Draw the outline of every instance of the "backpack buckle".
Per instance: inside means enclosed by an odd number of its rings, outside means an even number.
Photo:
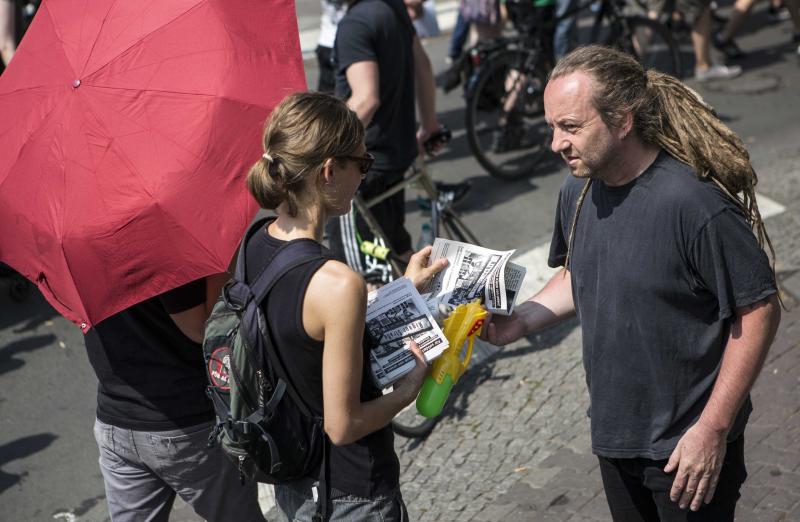
[[[238,282],[234,280],[230,280],[225,283],[222,289],[221,293],[221,297],[223,301],[228,309],[234,312],[239,312],[243,311],[247,303],[238,301],[230,295],[230,291]]]

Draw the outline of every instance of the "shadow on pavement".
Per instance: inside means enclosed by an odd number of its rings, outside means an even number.
[[[14,333],[21,333],[33,330],[52,318],[59,315],[46,301],[36,287],[33,287],[27,298],[20,302],[13,301],[8,295],[3,285],[0,285],[0,330],[14,326]]]
[[[4,347],[0,347],[0,376],[8,372],[15,370],[25,365],[25,361],[14,356],[25,353],[44,348],[56,341],[56,336],[51,334],[29,337],[14,341]]]
[[[49,433],[42,433],[35,435],[27,436],[0,446],[0,467],[11,461],[27,457],[43,450],[49,446],[58,438],[55,434]],[[0,493],[20,482],[27,473],[19,475],[7,473],[0,471]]]
[[[533,336],[527,337],[529,344],[515,348],[502,348],[483,361],[470,367],[455,387],[446,407],[441,416],[440,422],[450,419],[460,420],[466,415],[470,396],[481,384],[490,380],[506,380],[512,377],[508,375],[499,375],[494,373],[496,361],[516,357],[521,357],[529,354],[554,348],[558,346],[580,323],[574,318],[563,323],[556,325],[541,332],[537,335],[538,339],[533,340]]]

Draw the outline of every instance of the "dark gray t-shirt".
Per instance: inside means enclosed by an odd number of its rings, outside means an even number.
[[[350,7],[338,26],[334,49],[334,60],[336,75],[336,95],[346,99],[351,96],[351,87],[347,82],[346,69],[356,62],[373,61],[377,63],[379,71],[379,91],[380,105],[366,131],[366,147],[376,158],[374,169],[386,171],[405,171],[412,163],[417,154],[415,109],[413,44],[414,29],[402,0],[361,0]]]
[[[589,394],[593,453],[612,458],[668,458],[683,433],[699,418],[717,377],[735,309],[756,302],[777,291],[768,260],[738,208],[711,182],[700,181],[689,167],[663,152],[641,176],[626,185],[614,188],[595,180],[585,198],[577,223],[570,266],[573,296],[582,331],[584,363]],[[577,200],[585,181],[569,176],[561,188],[549,261],[551,267],[564,265],[569,233]],[[748,397],[729,434],[730,441],[742,433],[752,407]]]

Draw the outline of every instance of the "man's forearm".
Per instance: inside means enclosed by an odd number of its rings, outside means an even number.
[[[436,89],[435,80],[430,59],[421,44],[418,38],[414,37],[414,66],[416,95],[420,121],[422,127],[429,130],[434,129],[437,125],[435,104],[436,94]]]
[[[738,317],[732,325],[729,339],[724,352],[720,371],[708,402],[701,415],[699,422],[719,432],[728,433],[737,414],[760,372],[780,321],[781,312],[777,296],[774,295],[747,308],[737,310]]]
[[[361,61],[350,65],[346,70],[346,78],[352,94],[346,102],[348,107],[354,111],[365,128],[369,126],[380,105],[380,85],[378,64],[373,61]]]
[[[357,116],[365,129],[369,126],[379,106],[379,100],[371,98],[357,98],[352,97],[347,100],[346,104]]]
[[[517,307],[517,312],[524,321],[529,334],[573,316],[575,312],[571,286],[571,277],[568,270],[562,269],[554,275],[540,291],[527,301]]]

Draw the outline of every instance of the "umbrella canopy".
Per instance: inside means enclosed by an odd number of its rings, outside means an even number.
[[[36,283],[54,308],[85,329],[124,308],[200,277],[225,270],[257,207],[243,181],[249,168],[260,156],[262,127],[271,109],[288,93],[306,89],[294,2],[283,0],[166,0],[148,1],[82,0],[45,0],[7,71],[0,78],[0,259]]]

